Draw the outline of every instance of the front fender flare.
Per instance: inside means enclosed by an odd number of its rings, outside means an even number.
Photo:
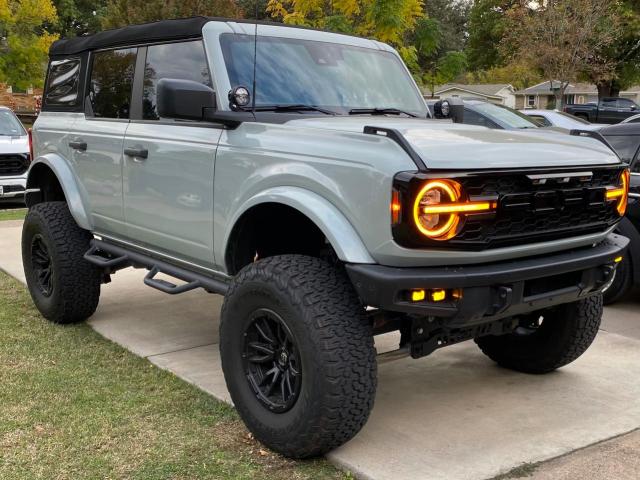
[[[369,253],[357,232],[344,215],[331,203],[312,191],[297,187],[274,187],[259,193],[244,202],[229,221],[223,244],[225,253],[228,247],[228,242],[234,227],[243,214],[253,207],[265,203],[277,203],[286,205],[295,209],[309,218],[323,233],[335,251],[339,259],[348,263],[358,263],[371,264],[376,263]]]
[[[42,168],[47,168],[51,170],[56,177],[64,193],[70,212],[80,227],[87,230],[92,230],[93,227],[86,203],[87,196],[86,192],[77,179],[73,171],[66,161],[61,157],[55,154],[48,154],[39,157],[31,164],[27,178],[27,188],[38,188],[35,184],[34,175]]]

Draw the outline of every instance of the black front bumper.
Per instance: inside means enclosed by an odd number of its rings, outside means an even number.
[[[602,242],[594,246],[542,256],[489,264],[451,267],[431,267],[407,268],[360,264],[347,264],[346,269],[355,288],[364,304],[385,310],[445,318],[448,326],[460,326],[486,322],[578,300],[599,291],[611,280],[616,264],[614,260],[623,253],[629,242],[627,238],[612,233]],[[417,302],[410,301],[405,293],[415,289],[455,289],[461,292],[460,299],[440,302],[433,302],[427,299]]]

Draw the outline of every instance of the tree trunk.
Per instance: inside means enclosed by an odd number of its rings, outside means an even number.
[[[608,81],[603,81],[599,82],[596,84],[598,91],[598,101],[602,101],[603,98],[612,96],[612,83],[614,83],[610,80]]]

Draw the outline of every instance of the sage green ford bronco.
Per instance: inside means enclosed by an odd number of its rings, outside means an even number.
[[[611,151],[594,139],[548,133],[500,131],[455,123],[461,116],[456,100],[438,102],[433,119],[409,72],[394,49],[377,41],[306,29],[199,17],[132,26],[52,44],[43,108],[33,130],[33,161],[28,174],[26,199],[29,209],[22,236],[24,268],[30,293],[43,316],[56,323],[80,322],[94,314],[102,285],[120,268],[147,268],[146,285],[173,295],[197,288],[225,296],[220,323],[220,352],[227,385],[235,406],[255,437],[276,451],[298,458],[320,455],[350,440],[364,425],[374,404],[377,361],[373,335],[399,331],[399,349],[386,355],[419,358],[459,341],[474,340],[483,352],[500,365],[527,373],[546,373],[572,362],[588,348],[598,331],[602,312],[601,291],[611,280],[628,240],[612,233],[626,206],[629,172]]]

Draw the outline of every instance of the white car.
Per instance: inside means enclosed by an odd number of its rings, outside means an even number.
[[[598,130],[607,125],[601,124],[593,124],[581,118],[556,110],[525,109],[519,111],[522,113],[529,116],[538,122],[542,127],[554,127],[569,130],[575,129],[586,130]]]
[[[28,133],[10,108],[0,106],[0,201],[23,201],[26,186],[27,172],[30,162]]]

